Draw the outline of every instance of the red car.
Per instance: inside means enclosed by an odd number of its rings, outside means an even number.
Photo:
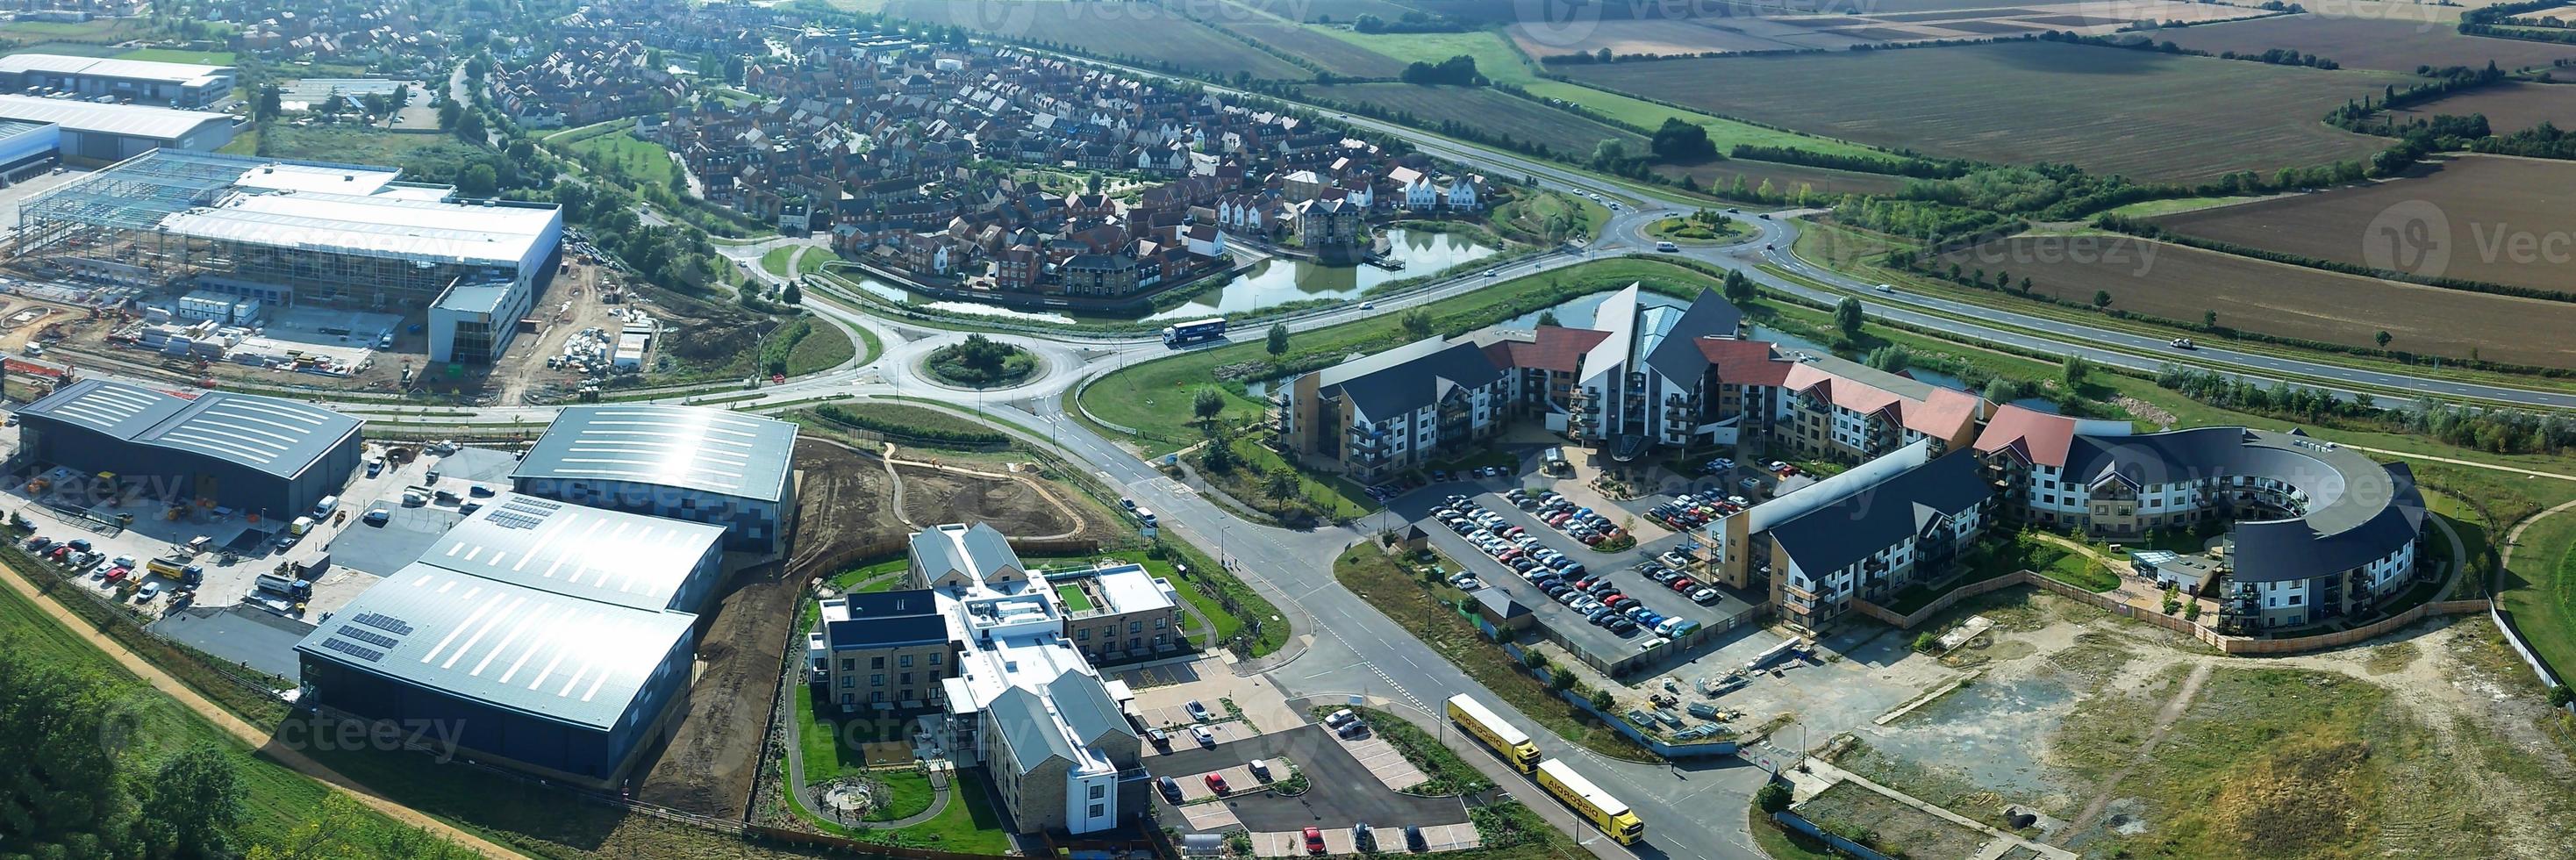
[[[105,581],[113,583],[119,581],[123,578],[130,572],[128,568],[122,567],[114,567],[105,575]]]
[[[1228,787],[1223,777],[1216,773],[1209,773],[1204,776],[1204,781],[1211,791],[1219,795],[1228,793]]]
[[[1321,832],[1318,828],[1310,826],[1304,829],[1303,834],[1306,850],[1312,855],[1324,855],[1327,851]]]

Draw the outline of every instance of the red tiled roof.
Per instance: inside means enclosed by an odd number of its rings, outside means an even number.
[[[1731,384],[1780,386],[1796,363],[1775,357],[1770,343],[1719,337],[1701,337],[1694,342],[1701,353],[1714,368],[1721,382]]]
[[[2000,407],[1974,443],[1975,450],[1984,455],[2009,448],[2035,465],[2061,467],[2065,465],[2076,427],[2074,419],[2007,404]]]
[[[1496,345],[1506,346],[1505,357],[1499,362],[1512,367],[1572,373],[1579,372],[1582,357],[1593,347],[1609,337],[1609,332],[1551,326],[1536,327],[1534,341],[1506,341]]]
[[[1963,429],[1973,426],[1983,398],[1948,388],[1935,388],[1930,397],[1919,405],[1904,406],[1904,422],[1906,427],[1926,435],[1947,440],[1955,438]]]

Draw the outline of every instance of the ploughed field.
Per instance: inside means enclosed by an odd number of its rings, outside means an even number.
[[[1958,263],[1966,275],[2007,273],[2015,283],[2028,276],[2033,294],[2089,304],[2099,290],[2112,294],[2112,308],[2197,325],[2206,311],[2217,311],[2221,327],[2368,348],[2379,330],[2392,333],[2389,349],[2465,359],[2474,348],[2484,360],[2576,369],[2576,304],[2475,293],[2342,274],[2118,235],[2012,236],[1942,256],[1942,267]]]
[[[1072,3],[1059,0],[895,0],[886,4],[884,15],[909,21],[959,27],[1014,40],[1028,41],[1145,66],[1161,66],[1188,72],[1210,72],[1230,77],[1240,71],[1260,79],[1307,79],[1312,73],[1162,6],[1148,3]]]
[[[1409,114],[1413,123],[1437,131],[1442,122],[1453,122],[1493,136],[1509,135],[1515,140],[1545,145],[1552,153],[1578,160],[1588,157],[1603,139],[1619,139],[1633,152],[1644,151],[1646,140],[1633,132],[1589,120],[1547,105],[1487,88],[1428,86],[1393,83],[1308,86],[1301,89],[1308,98],[1325,102],[1350,102],[1374,105],[1399,115]]]
[[[2507,71],[2525,67],[2549,68],[2558,59],[2576,58],[2576,46],[2526,40],[2461,35],[2451,23],[2429,23],[2420,19],[2304,14],[2163,30],[2152,35],[2155,39],[2210,53],[2260,54],[2271,49],[2293,50],[2331,60],[2347,69],[2374,69],[2412,73],[2420,66],[2483,66],[2491,61]]]
[[[2548,122],[2562,129],[2576,128],[2576,84],[2509,83],[2482,88],[2392,112],[2394,121],[2401,124],[2442,115],[2485,115],[2493,132],[2507,134]]]
[[[2576,163],[2470,154],[2415,168],[2402,179],[2160,217],[2153,220],[2175,233],[2301,256],[2398,270],[2417,275],[2456,278],[2539,290],[2576,291],[2566,275],[2576,263],[2576,215],[2566,207],[2567,189],[2576,188]],[[2567,340],[2565,327],[2554,338]]]
[[[2361,71],[2328,71],[2051,42],[2014,43],[1859,52],[1647,61],[1559,67],[1579,82],[1731,116],[1869,144],[2005,163],[2071,162],[2098,173],[2115,173],[2146,181],[2203,181],[2231,172],[2364,158],[2387,145],[2385,140],[2329,127],[2320,120],[2333,107],[2412,77]]]

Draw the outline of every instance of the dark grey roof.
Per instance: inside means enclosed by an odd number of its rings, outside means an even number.
[[[489,500],[435,541],[419,560],[425,563],[478,576],[639,609],[695,611],[698,607],[672,607],[679,591],[698,570],[697,563],[723,541],[723,527],[589,507],[506,492]]]
[[[978,522],[972,525],[945,525],[917,530],[909,540],[914,565],[923,570],[926,579],[933,581],[952,570],[964,573],[979,583],[1006,567],[1023,569],[1023,563],[1009,545],[1007,537],[987,523]]]
[[[1785,553],[1811,574],[1840,570],[1923,531],[1936,519],[1955,515],[1978,506],[1990,497],[1991,491],[1972,452],[1963,450],[1944,455],[1872,486],[1773,526],[1769,532]]]
[[[1130,738],[1136,737],[1136,732],[1109,694],[1105,684],[1096,676],[1068,670],[1047,686],[1047,694],[1054,702],[1058,714],[1085,743],[1097,743],[1108,736],[1121,735]]]
[[[522,459],[514,479],[615,481],[683,488],[772,502],[782,500],[797,431],[795,424],[708,407],[639,404],[566,407]]]
[[[934,593],[928,589],[904,589],[893,591],[845,594],[842,598],[849,614],[849,620],[827,622],[827,639],[834,650],[932,644],[949,640],[943,617],[939,614]]]
[[[21,411],[23,416],[41,416],[123,439],[229,462],[281,477],[295,477],[344,440],[358,433],[361,421],[321,407],[265,396],[210,392],[191,399],[120,382],[90,379],[75,383]]]
[[[1641,336],[1654,335],[1659,339],[1646,354],[1645,363],[1666,377],[1687,382],[1697,382],[1710,362],[1694,342],[1702,336],[1735,337],[1740,329],[1743,313],[1714,290],[1704,290],[1670,326],[1660,333],[1639,332]]]
[[[1476,343],[1462,340],[1419,356],[1346,377],[1318,393],[1329,398],[1337,392],[1348,399],[1357,412],[1373,421],[1384,420],[1435,404],[1457,387],[1476,388],[1491,384],[1505,373]]]
[[[670,653],[689,636],[695,615],[659,612],[572,597],[416,563],[367,589],[296,645],[299,653],[445,694],[592,730],[614,729]]]
[[[1081,754],[1058,728],[1042,697],[1030,688],[1014,686],[995,697],[985,708],[988,720],[1002,733],[1022,773],[1030,773],[1050,758],[1061,758],[1070,763],[1080,762]]]
[[[2128,436],[2075,436],[2065,472],[2067,480],[2089,484],[2114,477],[2143,485],[2199,480],[2223,481],[2233,476],[2265,477],[2290,485],[2307,501],[2303,517],[2237,523],[2234,528],[2233,579],[2250,582],[2291,581],[2334,575],[2384,557],[2418,536],[2425,511],[2410,469],[2400,465],[2381,465],[2364,454],[2296,432],[2275,432],[2233,427],[2215,427]]]

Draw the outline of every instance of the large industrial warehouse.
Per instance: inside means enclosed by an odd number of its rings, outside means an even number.
[[[308,705],[341,715],[408,726],[448,725],[447,735],[425,739],[554,777],[606,789],[621,779],[689,680],[696,616],[721,578],[719,527],[590,508],[511,493],[490,499],[431,546],[420,559],[360,595],[296,646]]]
[[[186,108],[205,108],[231,95],[237,70],[230,66],[30,53],[0,57],[0,91],[15,93],[50,90],[84,98],[106,97],[122,101]]]
[[[60,126],[60,155],[66,163],[88,166],[105,165],[159,151],[209,153],[231,142],[235,133],[234,118],[227,114],[13,95],[0,95],[0,120]]]
[[[19,254],[61,260],[161,283],[192,279],[195,286],[281,306],[315,304],[409,314],[426,310],[462,287],[498,286],[504,294],[485,304],[495,308],[526,308],[561,243],[562,211],[552,204],[456,198],[452,187],[398,182],[399,170],[162,150],[127,160],[29,200],[19,207]],[[499,348],[477,341],[465,353],[487,361]],[[454,355],[453,344],[433,344],[432,354]]]
[[[92,379],[79,381],[19,411],[24,451],[38,462],[60,466],[85,475],[111,474],[122,488],[169,502],[209,504],[276,518],[291,517],[338,493],[361,462],[360,420],[312,405],[269,397],[213,392],[189,399],[129,384]]]
[[[763,553],[778,551],[793,507],[789,468],[797,432],[794,423],[703,407],[636,404],[566,407],[522,459],[512,477],[518,492],[587,505],[718,525],[727,529],[726,549]]]

